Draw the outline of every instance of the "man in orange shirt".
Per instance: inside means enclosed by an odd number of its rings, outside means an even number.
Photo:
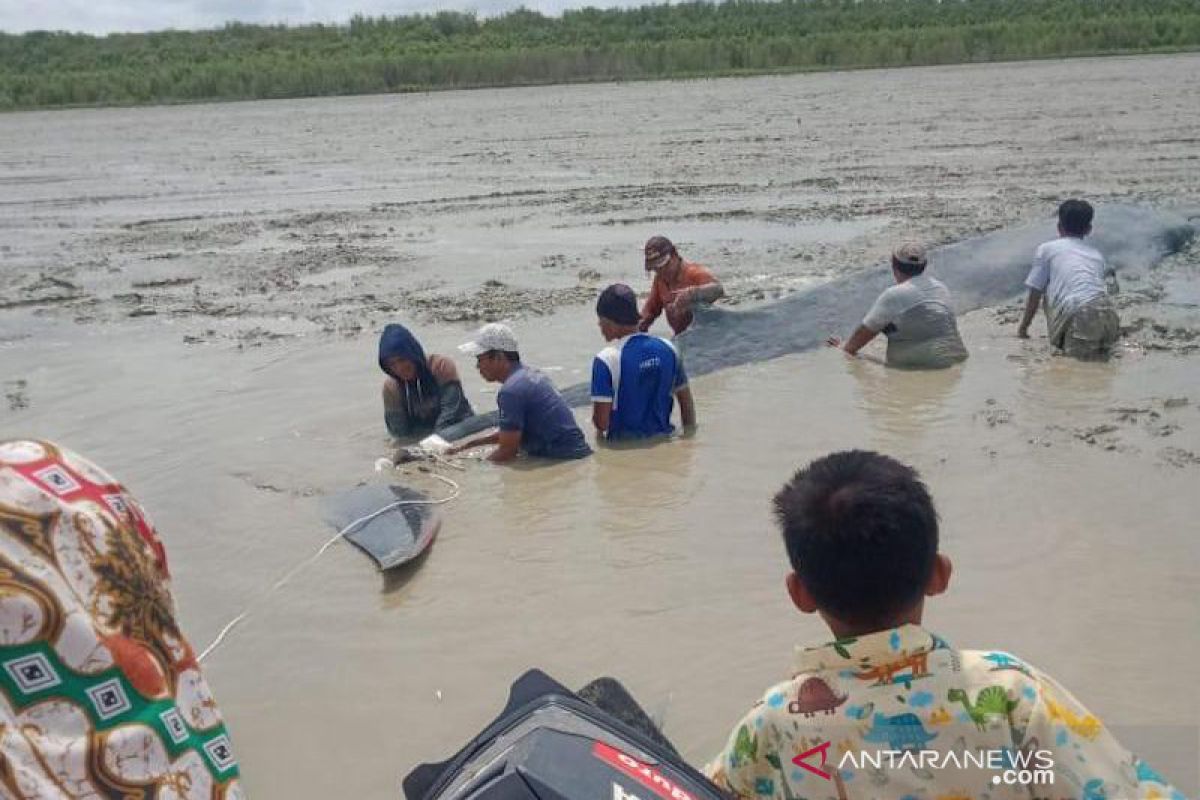
[[[668,323],[676,334],[682,333],[691,323],[693,318],[692,308],[698,303],[712,303],[725,295],[724,288],[711,272],[701,265],[684,261],[670,240],[662,236],[654,236],[645,244],[645,269],[655,274],[650,295],[645,304],[638,327],[642,332],[646,332],[665,309]]]

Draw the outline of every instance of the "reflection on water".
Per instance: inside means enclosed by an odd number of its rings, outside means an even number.
[[[696,452],[696,440],[682,437],[672,437],[647,446],[602,447],[597,449],[594,485],[597,496],[604,507],[615,510],[612,521],[616,529],[623,528],[632,534],[646,533],[652,535],[658,532],[637,514],[618,513],[623,509],[648,507],[655,509],[667,510],[683,506],[705,491],[705,483],[691,480]]]
[[[900,444],[913,445],[923,436],[938,436],[951,417],[947,402],[962,379],[963,371],[970,368],[968,362],[944,369],[923,371],[892,369],[865,359],[846,358],[848,372],[856,381],[857,405],[866,412],[875,428]]]
[[[1021,394],[1025,402],[1042,405],[1048,410],[1066,415],[1085,415],[1104,410],[1112,405],[1112,387],[1121,367],[1121,360],[1117,358],[1102,362],[1080,362],[1065,356],[1046,353],[1044,348],[1038,347],[1024,362],[1018,372]]]

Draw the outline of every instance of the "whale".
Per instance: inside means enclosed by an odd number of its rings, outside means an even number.
[[[697,323],[676,338],[690,375],[700,375],[752,362],[768,360],[821,346],[829,334],[853,329],[882,291],[895,283],[889,265],[878,269],[859,271],[751,310],[702,309]],[[1036,247],[1057,235],[1054,220],[995,232],[930,250],[927,272],[948,286],[958,314],[1003,303],[1022,293]],[[1117,275],[1142,273],[1189,244],[1197,228],[1186,216],[1139,206],[1113,205],[1098,208],[1088,242],[1099,250]]]

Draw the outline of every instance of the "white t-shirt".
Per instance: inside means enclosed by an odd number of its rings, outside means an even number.
[[[1055,314],[1071,314],[1086,304],[1107,293],[1105,282],[1105,260],[1101,253],[1077,237],[1062,237],[1040,245],[1036,252],[1025,285],[1029,288],[1044,292],[1048,304]]]
[[[863,320],[863,326],[876,333],[883,332],[888,338],[888,363],[897,366],[924,367],[939,367],[962,360],[967,354],[959,336],[949,290],[944,284],[924,272],[883,291]]]
[[[955,318],[949,291],[945,285],[924,272],[883,291],[863,320],[863,326],[876,333],[881,332],[899,341],[925,340],[939,337],[956,330]]]

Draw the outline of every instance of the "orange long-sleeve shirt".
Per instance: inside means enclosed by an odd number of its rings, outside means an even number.
[[[667,309],[667,322],[676,334],[683,332],[692,322],[693,315],[690,310],[680,313],[669,310],[669,306],[673,303],[679,291],[688,288],[707,285],[717,282],[716,278],[708,269],[701,265],[684,261],[675,281],[669,285],[660,275],[656,275],[652,285],[650,294],[641,313],[643,325],[647,327]]]

